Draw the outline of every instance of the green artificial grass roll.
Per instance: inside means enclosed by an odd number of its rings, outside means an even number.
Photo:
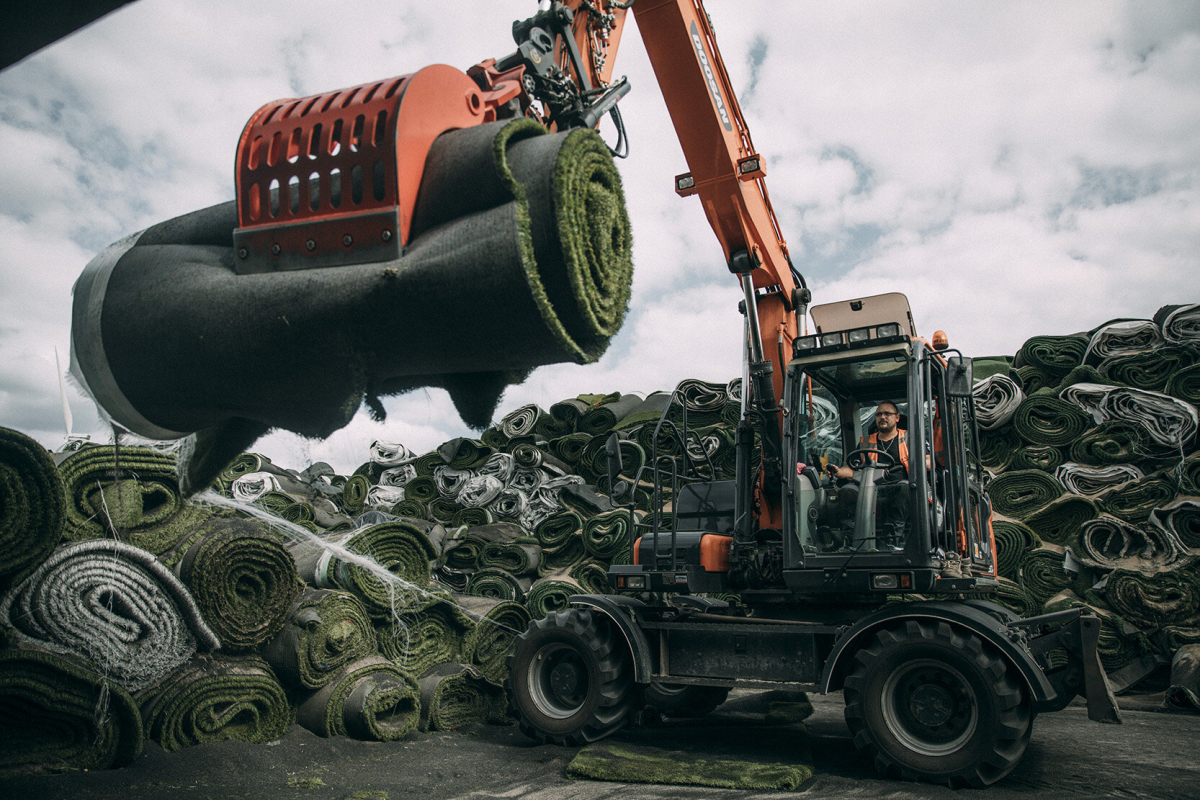
[[[997,551],[997,563],[1000,576],[1014,580],[1018,579],[1020,567],[1028,553],[1035,548],[1041,546],[1042,542],[1036,533],[1023,523],[1013,519],[995,518],[992,525]]]
[[[1071,461],[1094,466],[1121,465],[1141,460],[1145,447],[1145,437],[1139,427],[1129,423],[1117,420],[1104,423],[1086,432],[1070,445],[1069,452]]]
[[[430,519],[430,513],[427,504],[415,499],[407,498],[393,505],[390,512],[395,516],[426,520]]]
[[[1018,451],[1023,445],[1019,437],[1011,426],[1003,426],[993,430],[985,430],[980,432],[980,458],[984,465],[994,470],[1003,471],[1011,465]]]
[[[429,584],[431,576],[430,562],[437,554],[425,531],[413,521],[396,520],[354,530],[336,541],[353,554],[369,559],[399,581],[387,578],[363,566],[334,557],[328,560],[328,573],[333,579],[330,586],[328,579],[317,582],[323,588],[345,588],[363,601],[373,618],[386,617],[421,600],[420,595]]]
[[[532,619],[541,619],[550,613],[565,610],[568,606],[569,598],[574,595],[589,593],[564,570],[553,573],[534,582],[527,595],[526,604]]]
[[[532,582],[528,577],[518,577],[511,572],[504,569],[492,567],[480,569],[474,572],[470,577],[466,585],[465,594],[480,597],[519,602],[523,601],[525,594]]]
[[[1044,388],[1055,386],[1059,378],[1034,365],[1024,365],[1015,370],[1016,378],[1027,395]]]
[[[1100,514],[1095,504],[1087,498],[1076,495],[1065,495],[1051,501],[1046,505],[1027,515],[1024,521],[1044,542],[1065,545],[1077,536],[1083,524]]]
[[[1128,522],[1142,522],[1148,519],[1152,510],[1166,506],[1174,500],[1178,491],[1178,484],[1167,472],[1137,480],[1131,481],[1108,491],[1100,495],[1097,502],[1104,511]]]
[[[1093,423],[1092,418],[1078,407],[1059,398],[1051,392],[1046,394],[1034,394],[1027,397],[1017,409],[1012,421],[1013,428],[1024,441],[1037,446],[1061,447],[1072,445]]]
[[[348,478],[342,488],[341,501],[342,507],[345,512],[353,516],[363,512],[368,492],[372,486],[370,479],[365,475],[360,473],[352,475]]]
[[[1170,376],[1164,388],[1166,393],[1200,407],[1200,362],[1179,370]]]
[[[64,483],[52,457],[38,442],[18,431],[0,427],[0,589],[7,583],[16,583],[46,559],[61,540],[66,519],[66,499]]]
[[[530,612],[520,603],[461,595],[458,599],[462,611],[475,623],[463,641],[463,659],[476,667],[485,678],[498,685],[502,684],[507,672],[507,656],[511,653],[515,638],[526,630],[530,621]]]
[[[614,399],[594,407],[583,414],[576,424],[576,430],[597,437],[607,434],[620,420],[643,404],[643,399],[635,394],[618,395]]]
[[[324,737],[347,735],[357,739],[371,741],[396,741],[416,729],[420,715],[420,692],[414,680],[382,655],[372,654],[345,665],[329,683],[315,692],[302,698],[297,709],[297,722],[316,735]]]
[[[490,682],[474,667],[455,663],[444,663],[432,667],[421,675],[417,682],[421,690],[421,718],[419,726],[422,731],[444,731],[478,723],[501,723],[507,721],[507,701],[503,689]]]
[[[1022,564],[1019,582],[1038,610],[1052,597],[1060,591],[1068,587],[1074,582],[1074,578],[1064,570],[1065,549],[1054,545],[1044,545],[1029,552]]]
[[[1144,351],[1127,353],[1113,356],[1105,360],[1098,368],[1106,383],[1129,386],[1145,390],[1162,392],[1172,376],[1196,363],[1197,357],[1196,351],[1185,347],[1170,346]]]
[[[62,461],[59,467],[66,489],[67,517],[64,538],[71,540],[112,537],[115,533],[121,540],[156,554],[165,551],[180,541],[211,513],[202,507],[186,502],[180,492],[174,455],[143,447],[85,446]]]
[[[146,727],[147,738],[157,742],[167,752],[174,752],[190,746],[232,740],[261,744],[280,738],[292,724],[293,712],[282,687],[266,662],[256,655],[232,656],[207,655],[195,658],[155,687],[139,693],[136,698]]]
[[[553,514],[537,525],[534,531],[537,539],[544,548],[554,548],[560,545],[575,533],[582,530],[584,520],[581,514],[575,511],[568,509]]]
[[[1030,445],[1016,450],[1014,454],[1009,468],[1015,470],[1037,469],[1052,473],[1064,462],[1064,452],[1057,447],[1046,445]]]
[[[1136,571],[1120,569],[1111,572],[1103,592],[1104,598],[1116,613],[1136,626],[1149,629],[1169,625],[1196,624],[1200,619],[1200,577],[1191,567],[1182,568],[1146,575]]]
[[[1031,513],[1045,506],[1065,493],[1063,488],[1053,476],[1039,470],[1021,470],[1004,473],[993,480],[988,486],[988,491],[995,510],[1004,515],[1023,520]]]
[[[536,574],[540,562],[541,548],[537,541],[524,541],[518,542],[487,542],[480,552],[477,564],[481,570],[492,568],[503,570],[517,576]]]
[[[583,542],[586,552],[599,560],[611,563],[628,563],[631,546],[630,515],[626,509],[618,509],[595,515],[586,521],[583,528]]]
[[[1077,560],[1086,566],[1107,571],[1123,567],[1143,572],[1154,572],[1177,561],[1183,553],[1183,545],[1169,529],[1154,525],[1135,525],[1109,515],[1104,514],[1083,524],[1071,543],[1072,551]]]
[[[499,522],[457,530],[446,540],[441,549],[442,562],[454,569],[472,569],[478,567],[485,546],[491,543],[506,544],[536,544],[537,540],[530,536],[526,530],[518,524],[509,522]]]
[[[1090,339],[1085,336],[1072,335],[1070,336],[1033,336],[1026,341],[1017,353],[1016,362],[1020,367],[1032,366],[1051,376],[1062,377],[1083,362],[1083,358]],[[1026,386],[1026,393],[1037,391]]]
[[[1200,498],[1180,498],[1163,508],[1155,509],[1151,514],[1152,521],[1175,535],[1184,547],[1194,550],[1200,549]]]
[[[588,594],[611,594],[613,590],[609,583],[607,568],[602,564],[594,561],[584,561],[575,565],[569,570],[568,574],[585,589]]]
[[[261,648],[261,653],[278,677],[286,686],[298,689],[317,689],[329,682],[344,665],[375,652],[376,642],[370,619],[363,604],[351,594],[339,591],[307,588],[292,603],[283,629]]]
[[[584,450],[593,437],[584,433],[572,433],[549,441],[547,445],[552,455],[569,465],[577,465],[583,455]]]
[[[454,513],[450,520],[450,526],[454,528],[458,528],[463,526],[472,527],[491,524],[496,521],[492,512],[488,509],[479,507],[473,508],[463,508]]]
[[[136,705],[126,690],[65,657],[36,650],[11,649],[0,652],[0,778],[18,775],[115,768],[129,764],[142,752],[144,727]]]
[[[460,608],[452,596],[448,595],[439,602],[433,603],[418,613],[400,615],[401,630],[396,630],[396,622],[385,622],[379,629],[380,651],[410,675],[420,675],[434,665],[459,660],[462,656],[464,643],[475,624]]]
[[[989,599],[1006,607],[1023,617],[1030,617],[1039,614],[1042,608],[1042,602],[1028,591],[1020,582],[1001,577],[998,582],[998,588],[994,595],[986,595],[985,599]]]
[[[539,575],[543,577],[556,571],[567,570],[586,558],[588,554],[584,544],[583,533],[579,531],[572,534],[555,547],[543,549],[541,561],[539,568]]]
[[[282,628],[293,602],[302,589],[294,561],[278,537],[265,531],[257,523],[235,517],[210,520],[188,544],[174,570],[191,592],[204,618],[221,641],[222,649],[228,652],[242,652],[253,649],[274,636]]]

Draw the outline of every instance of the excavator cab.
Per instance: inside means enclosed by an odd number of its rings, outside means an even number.
[[[794,469],[788,479],[783,552],[785,585],[796,592],[874,593],[985,591],[997,585],[988,500],[983,490],[984,473],[978,457],[969,360],[954,351],[936,350],[915,335],[904,296],[894,294],[813,308],[817,334],[796,339],[787,369],[785,452]]]

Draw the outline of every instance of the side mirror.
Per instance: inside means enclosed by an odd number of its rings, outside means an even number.
[[[607,474],[610,496],[615,500],[626,491],[626,482],[621,480],[618,484],[617,478],[622,468],[619,439],[618,434],[612,433],[606,441],[605,446]]]
[[[971,397],[974,385],[973,376],[973,360],[964,356],[956,356],[948,359],[947,380],[947,387],[949,395],[953,397]]]

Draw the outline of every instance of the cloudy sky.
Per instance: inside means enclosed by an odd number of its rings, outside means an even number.
[[[970,355],[1012,354],[1030,335],[1075,333],[1116,317],[1148,318],[1162,304],[1200,301],[1200,4],[1193,2],[865,2],[708,0],[708,9],[758,150],[768,158],[768,186],[795,261],[820,303],[893,290],[907,293],[920,332],[941,328]],[[0,424],[26,432],[53,448],[64,440],[54,348],[67,364],[71,285],[90,258],[113,240],[168,218],[232,198],[235,144],[248,117],[267,100],[313,94],[445,63],[461,68],[511,52],[510,22],[534,13],[535,0],[383,1],[254,0],[140,0],[0,74]],[[738,292],[695,198],[680,199],[672,192],[672,177],[687,170],[637,33],[631,26],[616,61],[635,89],[622,103],[633,154],[620,164],[634,228],[636,274],[626,326],[597,365],[545,367],[504,395],[499,414],[531,401],[544,406],[579,393],[668,389],[684,377],[728,381],[740,372]],[[362,415],[323,443],[274,432],[255,447],[291,468],[322,459],[347,472],[365,460],[372,439],[401,442],[421,452],[465,431],[443,391],[430,389],[387,401],[388,421],[376,424]],[[75,432],[109,438],[88,398],[69,387]]]

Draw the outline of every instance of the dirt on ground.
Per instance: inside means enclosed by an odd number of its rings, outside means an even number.
[[[1079,702],[1061,712],[1037,716],[1029,749],[1013,773],[984,793],[881,779],[855,748],[843,719],[841,695],[813,696],[814,714],[807,720],[807,754],[794,735],[779,736],[779,728],[767,725],[754,693],[735,692],[730,701],[704,720],[672,722],[618,733],[616,739],[720,758],[750,750],[766,760],[810,757],[816,774],[795,792],[764,792],[567,779],[566,766],[578,749],[535,744],[514,726],[481,725],[449,732],[415,733],[396,743],[368,743],[345,738],[322,739],[295,725],[281,740],[262,746],[227,741],[168,754],[150,742],[134,764],[121,770],[16,778],[0,781],[0,796],[17,800],[137,800],[141,798],[260,800],[426,800],[524,798],[545,800],[650,800],[682,798],[856,798],[896,800],[977,796],[989,800],[1115,797],[1193,800],[1200,785],[1200,715],[1162,710],[1161,695],[1122,700],[1124,725],[1092,724]]]

